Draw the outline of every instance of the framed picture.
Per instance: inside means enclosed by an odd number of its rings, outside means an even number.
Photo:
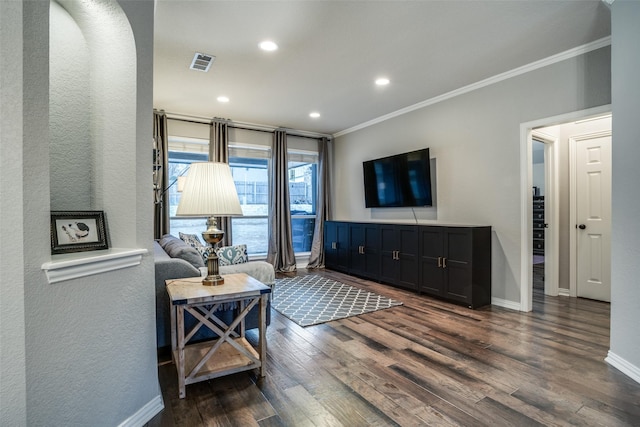
[[[104,213],[103,211],[51,211],[51,249],[52,254],[56,254],[108,249],[107,234],[107,230]]]

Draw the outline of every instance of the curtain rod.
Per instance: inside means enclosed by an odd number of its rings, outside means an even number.
[[[209,125],[212,123],[212,119],[208,119],[203,117],[190,116],[181,114],[165,112],[167,119],[197,124],[202,124]],[[233,120],[229,120],[229,127],[237,129],[256,131],[269,133],[273,133],[279,128],[273,128],[268,126],[245,123],[234,122]],[[287,128],[282,128],[286,130],[288,135],[305,138],[316,139],[324,137],[331,139],[333,138],[331,135],[311,132],[299,131]]]

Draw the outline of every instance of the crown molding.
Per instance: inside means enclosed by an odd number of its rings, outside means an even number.
[[[338,132],[332,136],[339,137],[374,125],[382,122],[411,112],[458,96],[529,72],[599,49],[611,45],[611,35],[595,41],[560,53],[546,58],[497,75],[429,99],[412,105],[352,127]]]

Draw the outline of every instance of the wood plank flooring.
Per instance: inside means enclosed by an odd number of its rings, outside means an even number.
[[[312,272],[403,301],[403,306],[305,328],[300,327],[274,310],[268,332],[267,377],[258,381],[253,373],[243,373],[187,386],[187,398],[178,399],[175,365],[166,362],[158,367],[165,408],[147,426],[437,426],[640,426],[640,385],[603,362],[609,347],[609,304],[583,299],[544,296],[541,291],[534,291],[534,310],[527,314],[493,306],[472,310],[377,283],[326,270]]]

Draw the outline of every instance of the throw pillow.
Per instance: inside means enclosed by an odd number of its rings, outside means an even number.
[[[236,264],[245,263],[249,261],[247,253],[247,248],[244,244],[242,245],[237,245],[221,247],[216,249],[216,253],[219,259],[219,266],[231,265]]]
[[[192,264],[196,268],[204,267],[204,263],[200,254],[197,250],[176,237],[169,235],[165,235],[159,242],[162,247],[169,256],[173,258],[180,258]]]
[[[201,247],[204,246],[197,235],[195,234],[190,234],[179,232],[179,236],[181,240],[182,240],[191,246],[195,248]]]
[[[195,249],[202,257],[205,264],[206,265],[211,248],[209,245],[203,245],[201,241],[198,236],[199,235],[194,234],[190,234],[179,232],[180,239]]]

